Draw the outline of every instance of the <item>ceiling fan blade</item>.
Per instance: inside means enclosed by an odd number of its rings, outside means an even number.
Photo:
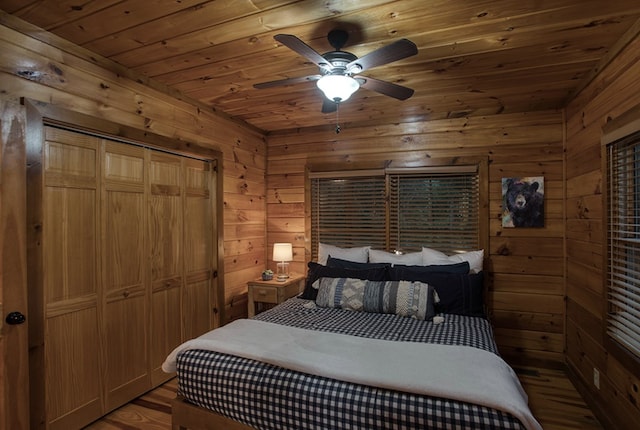
[[[331,113],[336,111],[337,109],[337,103],[334,102],[329,100],[325,97],[323,97],[323,101],[321,113]]]
[[[360,83],[361,87],[401,100],[405,100],[411,97],[414,93],[413,89],[385,81],[383,81],[372,78],[360,76],[355,77]]]
[[[401,39],[391,44],[371,52],[353,61],[346,66],[347,70],[357,65],[361,69],[355,72],[358,73],[376,66],[387,64],[416,54],[418,53],[417,47],[414,43],[407,39]]]
[[[255,84],[252,86],[257,89],[263,89],[281,86],[291,85],[299,83],[319,80],[321,77],[321,75],[312,75],[308,76],[293,78],[289,78],[281,80],[277,80]]]
[[[331,67],[331,64],[320,54],[297,37],[293,35],[283,34],[276,34],[274,39],[301,55],[320,67]]]

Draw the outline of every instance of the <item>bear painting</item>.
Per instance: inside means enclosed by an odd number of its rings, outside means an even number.
[[[524,178],[502,178],[503,209],[502,218],[502,227],[544,227],[544,177],[526,177]]]

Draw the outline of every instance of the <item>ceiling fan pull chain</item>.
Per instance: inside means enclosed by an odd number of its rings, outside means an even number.
[[[340,103],[336,103],[336,124],[335,133],[338,134],[340,133],[341,129],[340,125],[339,124],[339,109]]]

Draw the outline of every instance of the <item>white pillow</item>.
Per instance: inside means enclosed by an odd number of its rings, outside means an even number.
[[[369,254],[370,246],[347,248],[341,248],[336,246],[320,243],[319,242],[318,255],[318,264],[326,265],[329,256],[335,258],[354,262],[367,263]]]
[[[480,273],[483,269],[484,250],[470,251],[449,256],[439,251],[432,249],[423,247],[422,249],[423,265],[436,265],[453,264],[467,261],[470,266],[470,273]]]
[[[369,249],[369,263],[386,263],[406,265],[423,265],[423,257],[422,252],[418,252],[403,254],[397,254],[379,250]]]

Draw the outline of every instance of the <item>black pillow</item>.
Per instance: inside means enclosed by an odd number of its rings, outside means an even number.
[[[435,272],[459,274],[468,274],[470,271],[470,266],[469,262],[466,261],[457,263],[441,265],[429,265],[425,266],[409,265],[402,265],[394,264],[390,271],[391,280],[410,280],[408,279],[400,279],[399,276],[403,276],[404,273],[408,273],[412,275],[423,273],[431,273]]]
[[[356,262],[335,258],[334,258],[329,255],[326,266],[331,267],[337,268],[356,269],[360,270],[378,268],[391,267],[391,263],[366,263]]]
[[[391,279],[396,280],[419,281],[432,285],[438,294],[440,301],[436,306],[436,312],[441,313],[457,314],[464,315],[485,317],[483,296],[484,288],[484,281],[483,272],[475,274],[463,274],[436,272],[418,271],[408,266],[402,270],[399,269],[394,271],[396,267],[389,269]]]
[[[388,278],[387,267],[378,267],[366,269],[359,269],[339,268],[326,266],[313,262],[309,262],[307,277],[304,290],[300,298],[310,300],[315,300],[319,291],[312,286],[315,281],[322,277],[331,278],[351,278],[376,281],[382,281]]]

